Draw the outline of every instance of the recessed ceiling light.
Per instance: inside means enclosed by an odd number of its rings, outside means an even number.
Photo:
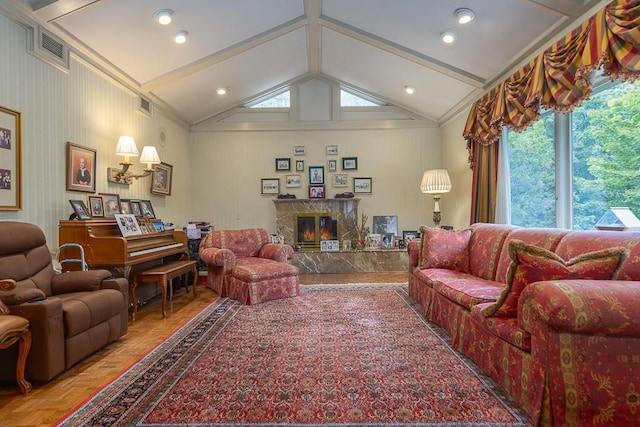
[[[466,24],[474,20],[475,16],[473,11],[471,9],[465,8],[458,8],[454,13],[459,24]]]
[[[416,89],[415,87],[411,86],[405,86],[405,92],[410,95],[413,95],[415,93]]]
[[[219,95],[225,95],[227,93],[227,89],[224,87],[219,87],[218,89],[217,87],[216,93]]]
[[[188,32],[183,30],[181,31],[175,32],[172,36],[173,41],[178,44],[182,44],[186,42],[188,37]]]
[[[160,24],[163,25],[167,25],[171,23],[172,21],[172,17],[173,11],[170,9],[163,9],[156,11],[154,15],[154,19]]]
[[[441,33],[441,39],[444,43],[449,44],[453,43],[457,40],[458,36],[457,33],[451,30],[446,30]]]

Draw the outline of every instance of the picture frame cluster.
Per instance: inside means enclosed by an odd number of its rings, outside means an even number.
[[[284,187],[288,189],[301,188],[306,174],[307,182],[307,198],[312,199],[323,199],[327,197],[327,185],[337,189],[348,189],[350,184],[349,173],[358,171],[358,156],[346,156],[339,159],[329,158],[325,165],[307,165],[305,174],[305,160],[291,157],[275,157],[275,173],[287,173],[284,177]],[[280,178],[276,177],[261,178],[261,195],[270,196],[281,194]],[[361,195],[372,194],[372,177],[352,177],[353,193],[342,193],[345,194],[363,194]],[[339,146],[331,144],[326,146],[326,156],[339,156]],[[307,154],[306,146],[296,144],[293,148],[293,156],[303,156]],[[327,177],[325,171],[330,172],[331,176]]]

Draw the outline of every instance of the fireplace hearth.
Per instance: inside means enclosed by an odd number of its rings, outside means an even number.
[[[339,230],[339,212],[326,212],[324,213],[318,213],[296,214],[294,218],[295,231],[294,232],[294,245],[304,250],[317,250],[320,246],[320,241],[325,240],[338,240],[340,235]]]
[[[358,215],[358,204],[360,200],[356,198],[344,199],[273,199],[276,210],[276,224],[277,232],[284,237],[286,243],[309,252],[320,250],[320,240],[340,240],[340,248],[345,240],[350,241],[357,239],[356,227]],[[297,217],[319,217],[313,223],[313,227],[310,226],[311,220],[303,220],[299,227]],[[329,217],[321,223],[320,217]],[[299,230],[304,233],[299,237]],[[310,234],[313,234],[313,242]]]

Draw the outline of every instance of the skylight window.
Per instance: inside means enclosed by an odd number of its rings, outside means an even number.
[[[276,94],[268,97],[269,98],[259,100],[253,104],[247,105],[247,107],[252,108],[290,108],[290,93],[289,89],[284,91]]]
[[[342,88],[341,91],[341,107],[369,107],[384,106],[385,103],[372,97],[353,91],[349,91]]]

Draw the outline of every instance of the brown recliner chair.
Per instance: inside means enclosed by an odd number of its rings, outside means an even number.
[[[1,293],[2,300],[10,309],[12,315],[21,316],[29,320],[32,337],[32,343],[26,366],[26,379],[33,381],[48,381],[87,356],[116,340],[128,331],[128,281],[123,278],[112,278],[108,270],[79,271],[56,273],[53,267],[52,256],[46,244],[45,235],[39,227],[26,223],[6,221],[0,223],[0,279],[12,279],[16,281],[15,289]],[[12,381],[16,375],[13,369],[16,365],[17,349],[13,347],[0,351],[0,380]]]

